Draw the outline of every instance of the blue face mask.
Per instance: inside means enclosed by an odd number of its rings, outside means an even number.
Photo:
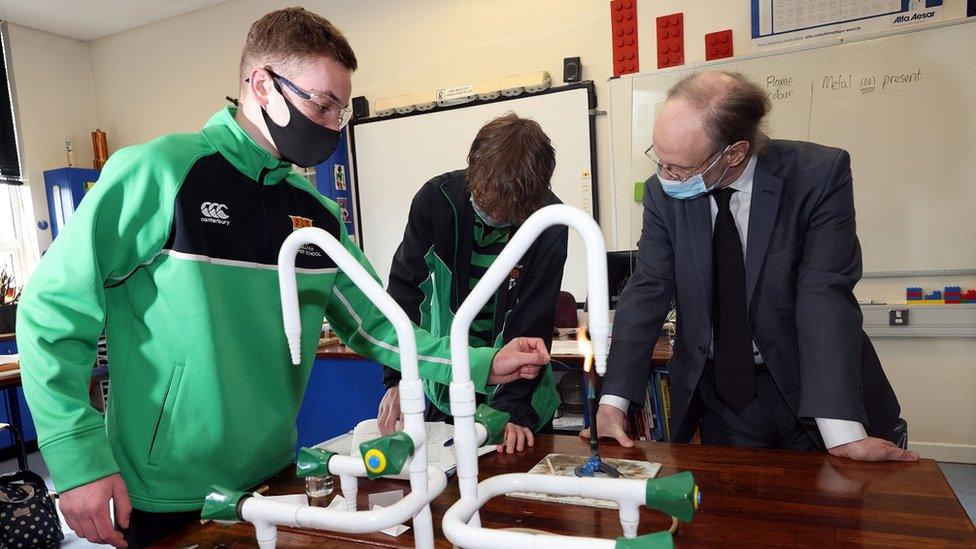
[[[476,214],[483,220],[486,225],[493,228],[502,228],[507,227],[511,225],[511,223],[502,223],[497,221],[493,219],[481,209],[471,196],[470,200]]]
[[[662,177],[660,173],[657,174],[662,187],[665,193],[674,198],[683,200],[690,199],[703,195],[715,189],[728,171],[729,167],[728,164],[721,175],[712,186],[707,186],[702,175],[711,169],[725,153],[730,149],[729,145],[710,166],[703,171],[694,175],[683,181],[672,180]]]

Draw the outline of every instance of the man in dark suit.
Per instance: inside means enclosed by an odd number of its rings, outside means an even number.
[[[759,129],[770,105],[764,90],[735,73],[709,72],[686,77],[671,89],[655,123],[649,155],[657,171],[646,183],[643,226],[636,268],[620,298],[613,329],[612,343],[597,423],[601,435],[614,437],[625,447],[633,444],[623,431],[628,405],[643,403],[653,347],[672,298],[677,302],[677,334],[670,368],[672,427],[676,441],[688,441],[699,428],[704,444],[820,451],[863,461],[916,460],[918,456],[891,443],[900,408],[869,340],[862,330],[862,315],[852,291],[861,274],[861,254],[856,234],[850,157],[846,151],[805,142],[768,140]]]

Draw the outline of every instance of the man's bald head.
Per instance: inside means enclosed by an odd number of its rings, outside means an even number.
[[[750,154],[758,154],[766,140],[761,130],[762,120],[772,106],[764,90],[739,73],[718,71],[710,71],[687,76],[674,85],[668,92],[668,103],[680,102],[697,115],[695,122],[700,123],[711,143],[709,148],[715,149],[741,141],[749,142]]]

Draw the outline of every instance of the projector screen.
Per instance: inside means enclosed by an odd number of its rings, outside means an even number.
[[[372,118],[355,123],[351,128],[357,206],[356,216],[362,248],[383,281],[387,283],[392,258],[402,239],[412,199],[425,182],[442,173],[465,168],[468,150],[478,130],[487,122],[510,111],[538,122],[550,138],[556,152],[556,165],[552,181],[552,189],[562,202],[579,208],[596,217],[596,183],[592,117],[590,113],[594,91],[591,81],[532,94],[390,118]],[[578,302],[586,299],[585,254],[581,239],[570,229],[568,255],[562,285],[563,290],[571,292]]]

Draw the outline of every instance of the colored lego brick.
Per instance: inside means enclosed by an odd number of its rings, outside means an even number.
[[[667,68],[684,64],[684,50],[683,13],[676,13],[656,18],[657,42],[657,52],[658,68]]]
[[[957,286],[946,286],[944,289],[944,299],[945,303],[950,304],[956,304],[961,303],[962,296],[962,292],[961,287]]]
[[[922,303],[926,305],[939,304],[944,304],[944,301],[942,291],[938,290],[934,290],[929,294],[924,295]]]
[[[610,2],[613,66],[614,76],[620,76],[626,74],[639,72],[638,38],[637,23],[637,11],[636,0],[614,0]]]
[[[965,300],[976,300],[976,289],[969,289],[964,292],[961,297]]]
[[[705,34],[705,60],[711,60],[732,57],[733,53],[732,30],[725,30]]]
[[[910,302],[914,301],[918,301],[922,300],[923,295],[923,291],[921,287],[906,287],[906,300]]]

